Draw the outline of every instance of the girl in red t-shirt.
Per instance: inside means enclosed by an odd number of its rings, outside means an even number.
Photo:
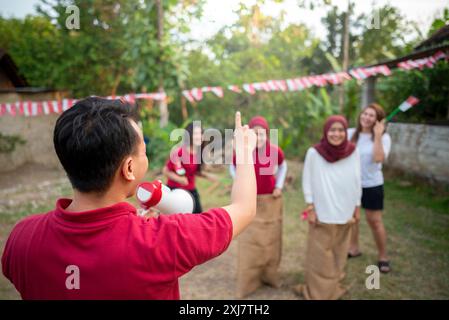
[[[163,173],[167,178],[167,186],[173,189],[180,188],[189,191],[194,198],[195,204],[193,213],[199,213],[203,212],[200,199],[199,194],[196,188],[195,179],[196,176],[203,177],[215,182],[219,180],[214,175],[204,172],[202,165],[202,161],[201,157],[203,148],[202,143],[202,130],[200,126],[190,123],[185,129],[185,135],[182,144],[182,146],[172,152],[163,169]]]
[[[270,143],[269,138],[269,125],[265,118],[261,116],[256,116],[251,119],[248,126],[253,129],[257,136],[257,145],[256,149],[253,153],[254,165],[256,171],[257,187],[257,195],[267,194],[271,194],[276,198],[281,196],[287,170],[287,164],[284,158],[284,153],[280,147]],[[236,160],[234,154],[233,163],[230,167],[230,173],[233,178],[235,175],[235,168]]]

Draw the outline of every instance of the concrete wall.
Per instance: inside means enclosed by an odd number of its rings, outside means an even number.
[[[449,126],[440,126],[416,124],[389,123],[388,127],[388,131],[392,139],[392,149],[389,157],[387,161],[387,166],[397,169],[439,182],[449,184]]]
[[[7,114],[0,117],[0,133],[7,135],[17,135],[27,142],[22,145],[16,145],[16,149],[11,153],[0,153],[0,172],[5,172],[12,171],[27,163],[41,164],[49,168],[61,168],[53,147],[53,131],[58,115],[42,115],[30,117],[26,117],[21,115],[13,116]],[[0,102],[33,101],[48,101],[61,99],[67,97],[68,93],[64,91],[55,91],[33,92],[4,92],[0,93]]]
[[[53,129],[58,115],[44,115],[32,117],[16,116],[15,117],[7,115],[0,117],[0,133],[7,135],[18,135],[27,142],[22,145],[16,145],[16,149],[11,153],[0,153],[0,172],[5,172],[14,170],[26,163],[32,163],[41,164],[49,168],[56,168],[60,166],[53,145]]]

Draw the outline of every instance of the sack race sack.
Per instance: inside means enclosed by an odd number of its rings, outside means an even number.
[[[246,230],[239,236],[238,241],[237,293],[237,298],[242,298],[257,290],[263,283],[274,287],[280,287],[280,277],[278,270],[280,264],[282,251],[282,226],[283,204],[282,197],[275,198],[270,194],[257,196],[257,210],[256,217]]]
[[[341,283],[345,276],[345,269],[350,241],[352,222],[342,225],[330,224],[323,224],[318,222],[315,226],[309,226],[305,263],[304,267],[305,273],[305,284],[302,288],[302,294],[306,300],[335,300],[340,298],[348,291]]]

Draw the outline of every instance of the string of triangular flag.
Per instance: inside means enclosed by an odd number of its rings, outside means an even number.
[[[31,116],[55,114],[59,114],[72,107],[79,99],[60,99],[62,100],[40,101],[21,101],[10,103],[0,103],[0,117],[7,114],[13,116],[20,115],[27,116]],[[141,93],[129,94],[121,96],[109,96],[104,98],[111,99],[122,99],[133,102],[138,99],[163,100],[167,98],[165,91],[155,93]]]
[[[258,91],[265,92],[288,92],[299,91],[313,87],[322,87],[328,85],[338,85],[344,82],[352,79],[363,80],[370,77],[379,75],[388,76],[392,74],[390,68],[386,65],[378,65],[371,67],[362,67],[354,68],[346,72],[340,72],[306,76],[281,80],[270,80],[262,82],[246,83],[242,85],[229,85],[225,87],[230,91],[239,94],[245,92],[251,95],[255,95]],[[21,101],[10,103],[0,103],[0,116],[7,115],[15,116],[16,115],[33,116],[44,114],[60,113],[71,107],[76,103],[77,99],[64,99],[56,101]],[[398,63],[398,68],[402,70],[422,69],[425,67],[432,68],[438,60],[445,59],[449,59],[449,55],[441,51],[439,51],[428,57],[413,60],[409,60]],[[219,86],[206,86],[182,91],[183,95],[191,104],[202,100],[205,93],[211,92],[220,98],[224,98],[224,89]],[[112,96],[106,97],[112,99],[124,99],[132,102],[137,99],[165,100],[167,96],[165,92],[158,92],[156,93],[147,93],[129,94],[122,96]]]
[[[392,72],[388,66],[384,64],[371,67],[362,67],[354,68],[346,72],[340,72],[306,76],[282,80],[270,80],[262,82],[246,83],[242,85],[231,85],[225,86],[228,90],[239,94],[243,92],[254,95],[258,92],[277,92],[298,91],[314,87],[322,87],[328,85],[338,85],[344,82],[352,79],[361,80],[374,76],[380,75],[387,76],[391,76]],[[398,68],[404,70],[408,70],[427,67],[432,68],[439,59],[449,58],[444,52],[439,51],[432,56],[420,59],[406,61],[398,63]],[[210,92],[214,92],[218,97],[223,98],[223,89],[220,87],[203,87],[201,88],[195,88],[188,90],[183,90],[182,93],[190,103],[201,101],[204,97],[203,93]],[[213,90],[221,90],[219,95]]]

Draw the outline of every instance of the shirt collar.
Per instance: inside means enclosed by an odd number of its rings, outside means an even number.
[[[134,206],[126,202],[121,202],[108,207],[106,207],[80,212],[76,212],[66,211],[66,208],[72,203],[72,199],[62,198],[57,200],[56,204],[55,215],[65,220],[76,222],[93,222],[97,221],[106,220],[122,215],[132,214],[136,214],[136,210]]]

